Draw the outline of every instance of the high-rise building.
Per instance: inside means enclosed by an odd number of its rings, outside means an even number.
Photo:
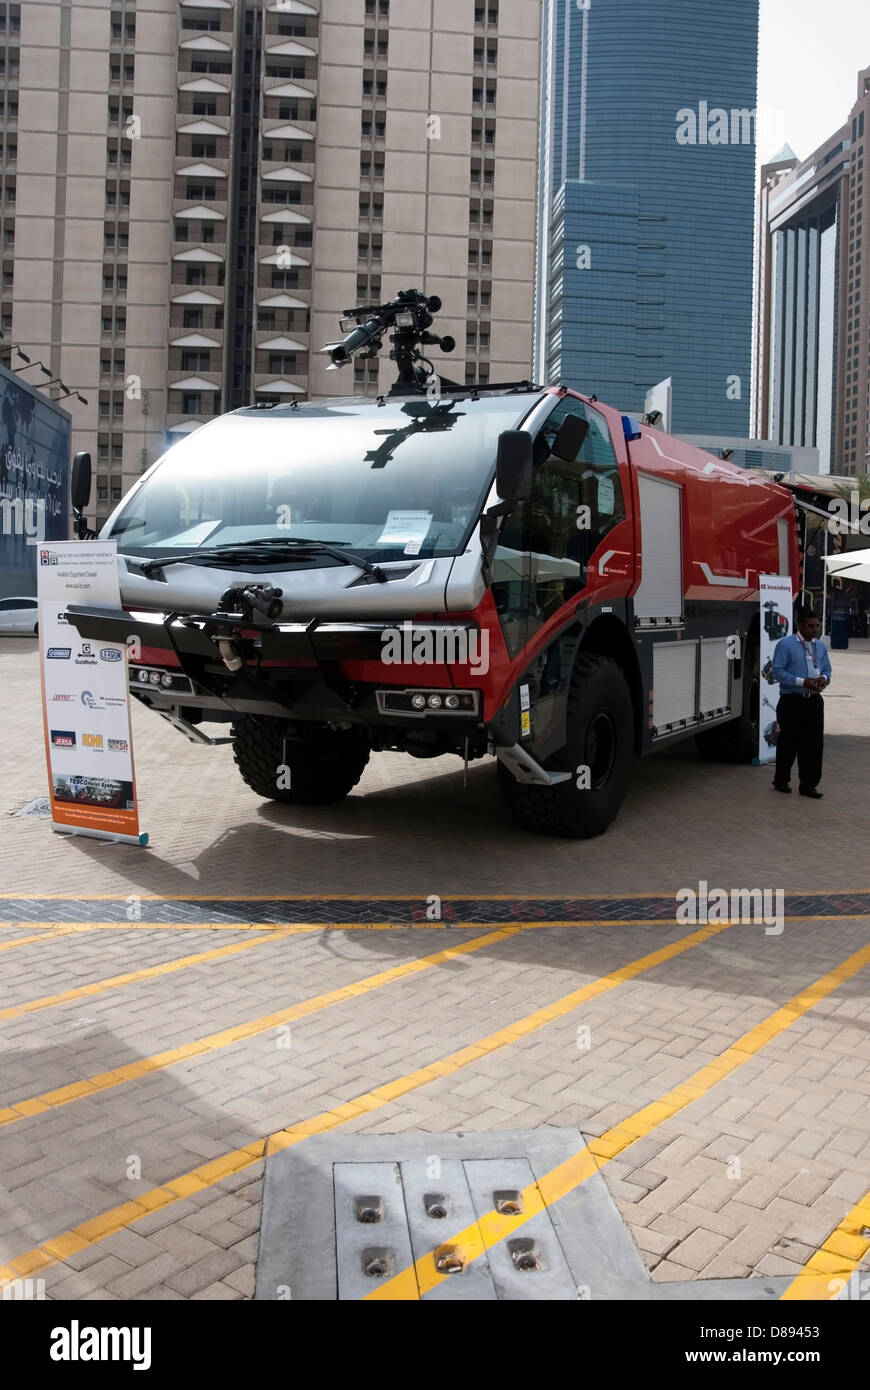
[[[758,226],[759,269],[756,311],[754,430],[758,436],[784,444],[817,446],[822,472],[853,476],[870,468],[870,244],[863,246],[863,230],[870,227],[870,70],[859,72],[857,99],[844,125],[808,158],[800,162],[788,146],[761,169]]]
[[[746,436],[749,424],[758,17],[758,0],[596,0],[544,0],[539,219],[536,307],[536,377],[569,382],[625,409],[642,410],[647,389],[668,377],[673,380],[673,430]]]
[[[330,360],[316,351],[338,335],[340,311],[414,287],[443,298],[435,329],[458,340],[454,355],[432,354],[436,371],[460,382],[526,378],[531,372],[541,0],[155,0],[30,0],[0,6],[0,207],[3,254],[1,359],[65,401],[73,417],[73,448],[91,450],[96,477],[90,517],[100,524],[136,477],[179,435],[243,403],[385,390],[395,375],[390,362],[364,361],[326,375]]]

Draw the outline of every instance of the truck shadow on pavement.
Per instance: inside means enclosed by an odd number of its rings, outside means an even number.
[[[246,793],[235,822],[186,863],[178,863],[171,841],[156,827],[147,851],[81,839],[70,841],[70,849],[116,871],[127,892],[202,896],[327,894],[416,895],[545,894],[572,898],[578,894],[669,893],[704,879],[712,886],[807,890],[858,888],[864,875],[854,818],[855,798],[867,792],[861,770],[866,758],[867,741],[852,735],[833,735],[826,740],[826,797],[821,803],[772,795],[772,768],[707,764],[686,744],[635,762],[626,802],[605,835],[583,841],[529,835],[516,827],[499,801],[493,762],[470,767],[468,789],[452,758],[421,764],[414,780],[386,782],[390,771],[372,765],[350,797],[330,807],[304,807],[255,801]],[[182,788],[176,805],[183,816],[186,791]]]

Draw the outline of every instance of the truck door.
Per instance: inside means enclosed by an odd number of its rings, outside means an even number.
[[[576,398],[566,397],[554,410],[536,435],[532,495],[506,519],[494,558],[492,590],[510,655],[515,656],[558,611],[588,585],[590,558],[608,531],[626,516],[617,461],[604,418]],[[553,455],[552,446],[567,415],[575,415],[587,421],[590,428],[575,458],[566,460]]]

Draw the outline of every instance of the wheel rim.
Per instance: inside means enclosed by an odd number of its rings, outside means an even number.
[[[586,761],[590,771],[590,778],[592,789],[598,790],[606,784],[610,776],[615,762],[617,741],[614,721],[608,712],[600,711],[593,718],[588,729],[586,741]]]

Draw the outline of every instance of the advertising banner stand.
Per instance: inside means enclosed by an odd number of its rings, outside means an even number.
[[[793,601],[791,577],[787,575],[763,575],[759,576],[761,621],[760,626],[759,686],[759,744],[758,755],[753,761],[757,767],[775,761],[778,730],[776,719],[776,709],[778,698],[778,686],[773,677],[773,654],[778,641],[791,633]]]
[[[83,640],[65,615],[68,605],[89,605],[116,609],[121,608],[115,542],[66,541],[41,544],[37,550],[37,594],[45,742],[53,831],[141,845],[147,844],[148,836],[139,830],[129,705],[127,647],[122,644]]]

